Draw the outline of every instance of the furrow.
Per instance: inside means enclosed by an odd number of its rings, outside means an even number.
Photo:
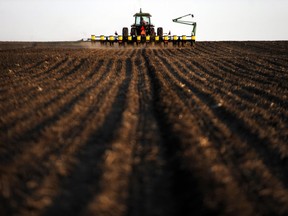
[[[137,75],[134,70],[134,64],[131,56],[126,59],[126,70],[125,79],[123,83],[123,88],[119,90],[122,109],[121,116],[118,123],[119,123],[118,127],[114,132],[112,140],[111,138],[110,147],[105,152],[102,158],[102,175],[100,176],[99,183],[100,188],[87,205],[87,209],[83,209],[82,213],[86,215],[109,215],[114,216],[126,215],[128,210],[127,207],[129,180],[132,170],[133,159],[132,157],[137,135],[136,130],[139,123],[139,95],[137,91],[137,84],[138,80]]]
[[[272,85],[268,86],[263,86],[261,88],[261,83],[257,84],[258,83],[251,83],[248,81],[244,81],[239,77],[229,76],[232,74],[228,72],[235,70],[230,67],[225,65],[225,63],[212,62],[211,66],[216,69],[212,70],[206,70],[207,74],[211,74],[216,77],[221,81],[221,76],[223,81],[233,85],[236,93],[239,92],[243,99],[255,104],[256,101],[261,102],[260,104],[257,104],[257,106],[262,106],[265,111],[275,104],[279,105],[273,108],[277,109],[281,109],[286,106],[285,96],[285,90],[283,89],[281,90],[284,94],[280,95],[275,94],[278,90],[274,90],[275,88],[278,89],[278,85],[274,85],[274,88]],[[287,113],[283,110],[278,114],[282,114]],[[279,82],[281,79],[278,78],[277,82]],[[265,89],[269,89],[268,91]],[[218,66],[218,71],[217,69]]]
[[[202,70],[205,70],[206,73],[212,74],[220,79],[224,80],[229,83],[235,83],[235,87],[240,87],[238,88],[244,89],[246,85],[246,87],[251,87],[255,89],[259,89],[259,91],[263,91],[264,95],[268,95],[267,104],[269,107],[271,103],[271,98],[272,98],[276,99],[272,102],[276,103],[283,100],[279,98],[280,99],[276,98],[279,96],[273,96],[272,92],[273,88],[270,88],[274,86],[274,89],[280,88],[279,84],[279,80],[281,83],[281,79],[276,80],[276,77],[274,82],[270,84],[262,84],[262,82],[257,79],[253,78],[255,79],[248,78],[244,80],[242,75],[239,73],[234,73],[237,71],[237,67],[235,67],[231,65],[225,61],[221,62],[214,60],[210,61],[206,63],[216,68],[217,68],[221,69],[216,71],[214,70],[207,70],[204,65],[200,65],[199,63],[192,61],[193,62],[189,61],[189,65],[191,63],[191,67],[196,66]],[[266,92],[264,91],[268,88],[270,92]],[[256,73],[253,77],[257,77]],[[253,80],[253,82],[250,81]]]
[[[25,78],[23,79],[28,78],[28,82],[36,81],[41,80],[50,76],[51,73],[51,76],[56,72],[70,65],[72,61],[75,61],[75,59],[70,59],[66,57],[67,58],[62,59],[62,58],[57,61],[54,65],[50,66],[43,66],[45,67],[41,70],[36,69],[38,68],[33,68],[32,71],[26,76],[22,78]],[[22,84],[20,81],[19,85],[17,82],[17,86],[21,85]],[[51,63],[47,64],[50,65],[50,64]]]
[[[15,99],[13,99],[17,101],[17,104],[12,105],[20,112],[17,118],[22,121],[25,117],[30,115],[29,110],[27,110],[27,106],[34,107],[34,110],[38,110],[43,108],[47,106],[62,96],[66,94],[74,88],[83,80],[83,76],[85,76],[85,73],[92,69],[89,68],[86,70],[83,68],[84,73],[78,73],[76,77],[71,75],[71,79],[64,82],[57,81],[57,76],[62,73],[58,72],[46,83],[43,81],[45,85],[40,82],[39,84],[43,87],[38,89],[26,96]],[[10,118],[9,116],[12,115],[11,117],[15,123],[16,121],[14,114],[15,110],[7,109],[10,107],[6,104],[4,105],[9,107],[5,110],[6,119],[9,120]],[[4,127],[7,127],[12,123],[6,122]],[[74,79],[80,81],[75,83],[70,81]],[[43,103],[42,97],[45,97],[45,103]],[[66,68],[67,71],[71,70],[75,70],[73,69]],[[4,109],[3,112],[4,114]]]
[[[61,78],[66,73],[71,73],[70,75],[80,69],[85,65],[83,60],[79,62],[71,64],[64,64],[59,68],[53,72],[46,73],[46,75],[36,80],[31,79],[25,82],[21,84],[23,85],[16,88],[12,88],[9,92],[6,99],[4,99],[5,103],[3,108],[4,110],[6,106],[5,114],[8,115],[12,111],[10,107],[14,107],[18,109],[23,109],[35,101],[35,99],[48,94],[46,93],[52,92],[59,88],[63,89],[63,85],[65,88],[65,84],[60,82],[59,77]],[[12,95],[15,97],[8,97]]]
[[[5,154],[8,160],[10,154],[9,152],[13,150],[15,154],[20,152],[22,148],[21,146],[26,147],[23,143],[30,142],[31,139],[40,139],[39,135],[41,134],[41,131],[61,118],[61,114],[66,113],[72,110],[73,106],[76,106],[79,100],[83,100],[81,98],[88,94],[90,90],[97,86],[104,78],[106,79],[110,78],[109,73],[111,66],[113,62],[111,61],[107,65],[107,67],[102,69],[101,71],[94,81],[92,80],[88,80],[83,83],[80,80],[66,90],[65,90],[60,94],[56,91],[52,98],[48,98],[44,102],[43,100],[35,101],[35,104],[31,104],[31,109],[28,109],[26,113],[21,114],[17,119],[12,114],[10,124],[8,121],[2,125],[2,130],[1,135],[3,142],[10,143],[10,147],[2,150]],[[37,121],[30,116],[37,116]],[[13,144],[9,141],[13,139]],[[18,148],[14,149],[16,144]],[[19,142],[22,143],[20,147]],[[3,154],[3,158],[5,158]]]
[[[17,82],[22,80],[23,78],[26,74],[26,72],[31,71],[34,69],[38,68],[39,69],[43,68],[48,63],[47,60],[43,59],[39,60],[36,60],[39,62],[33,63],[28,63],[24,65],[16,64],[12,67],[6,68],[7,67],[0,69],[4,72],[6,71],[6,74],[10,74],[11,77],[12,73],[14,76],[13,81]],[[11,79],[7,79],[7,76],[4,76],[0,76],[1,83],[1,87],[4,87],[6,84],[7,86],[11,85]],[[3,75],[5,74],[5,73],[0,73]]]
[[[273,202],[273,209],[270,204],[270,206],[273,211],[277,212],[277,208],[281,206],[286,203],[286,192],[284,192],[284,188],[286,188],[287,176],[278,173],[284,173],[280,170],[285,170],[285,166],[278,152],[273,150],[269,146],[269,142],[265,139],[259,138],[256,132],[250,132],[246,125],[243,121],[239,119],[228,110],[221,108],[215,109],[211,109],[211,105],[215,103],[214,99],[206,93],[202,92],[199,89],[190,87],[193,93],[197,95],[202,103],[206,104],[206,108],[213,112],[209,119],[215,119],[213,115],[219,119],[220,123],[230,129],[228,136],[231,140],[231,135],[236,136],[238,140],[237,148],[242,145],[241,149],[242,148],[248,148],[246,152],[253,152],[254,156],[250,159],[250,155],[244,155],[243,158],[248,157],[247,161],[252,160],[258,155],[258,157],[261,162],[262,170],[264,170],[267,175],[272,178],[274,183],[271,185],[264,181],[260,184],[265,186],[263,187],[266,188],[274,187],[275,191],[275,195],[279,193],[283,195],[280,196],[285,196],[282,200],[274,201],[276,200],[271,201],[269,197],[270,196],[266,197],[265,203]],[[248,178],[250,182],[248,183],[253,185],[255,180]],[[171,85],[177,85],[178,81],[174,81]],[[240,149],[236,149],[235,153],[236,152],[244,152]],[[265,143],[265,150],[262,145],[260,148],[261,143]],[[249,135],[246,137],[241,134],[247,134],[249,131]],[[262,196],[261,195],[261,191],[257,191],[258,195]],[[226,161],[233,161],[233,157]],[[172,72],[172,67],[167,70]],[[235,165],[239,164],[239,161],[236,161]],[[244,176],[245,178],[250,177],[245,174]],[[181,91],[186,92],[186,91],[180,88]],[[256,171],[261,175],[261,171]],[[212,125],[207,124],[208,128]],[[167,61],[163,65],[167,65]],[[195,103],[199,105],[199,101]],[[262,148],[262,152],[258,150]],[[254,196],[255,200],[258,198]],[[181,99],[184,96],[180,96]],[[204,110],[205,108],[199,108]],[[275,170],[274,167],[278,167]],[[273,177],[277,175],[277,178]],[[217,125],[217,120],[215,125]],[[202,118],[205,119],[205,116]],[[250,145],[252,148],[251,150]],[[256,207],[260,208],[259,206]]]
[[[133,150],[133,163],[131,176],[129,182],[129,189],[128,210],[127,215],[133,216],[156,215],[172,215],[176,213],[172,207],[172,195],[170,192],[171,185],[170,176],[170,172],[167,168],[164,155],[165,147],[163,144],[163,140],[160,135],[159,126],[155,112],[155,107],[153,95],[154,90],[151,83],[150,76],[145,57],[145,52],[143,48],[141,51],[141,56],[137,56],[134,62],[134,70],[138,78],[137,86],[137,90],[139,97],[139,121],[136,131],[137,136],[135,140],[135,144]],[[156,190],[158,194],[154,194]]]
[[[8,97],[11,95],[24,96],[34,91],[40,86],[35,83],[39,82],[38,83],[42,81],[42,78],[38,79],[36,79],[32,78],[38,74],[38,71],[36,71],[32,70],[36,73],[31,73],[30,76],[21,77],[21,78],[17,80],[17,74],[13,74],[13,83],[8,86],[2,89],[6,91],[5,98],[1,98],[1,100],[3,100],[7,102],[10,98]],[[67,67],[68,59],[65,59],[48,68],[48,69],[44,67],[41,71],[41,76],[45,75],[48,79],[51,77],[47,77],[61,66],[65,67],[66,65]]]
[[[214,61],[207,62],[205,65],[196,64],[187,60],[186,65],[190,68],[195,68],[196,71],[198,67],[201,71],[205,71],[205,75],[208,75],[212,77],[212,79],[216,78],[219,82],[218,86],[220,89],[223,82],[227,83],[230,87],[230,88],[242,93],[244,100],[251,98],[250,102],[255,104],[255,101],[263,101],[263,109],[266,110],[271,107],[271,102],[277,104],[281,106],[285,106],[285,102],[286,101],[271,93],[272,86],[270,86],[270,92],[266,92],[265,89],[269,86],[263,86],[262,88],[258,87],[260,83],[251,83],[250,81],[246,80],[243,81],[240,76],[233,76],[232,73],[235,69],[232,69],[232,67],[226,66],[225,63],[221,63]],[[251,94],[252,89],[255,91]],[[263,99],[267,99],[264,102]],[[245,99],[245,94],[247,96]],[[258,94],[261,92],[261,95]],[[286,95],[282,95],[283,97]],[[206,67],[209,66],[209,68]],[[224,89],[225,91],[225,86]]]
[[[97,46],[89,48],[82,41],[77,49],[72,43],[32,43],[28,49],[29,43],[0,43],[7,50],[0,51],[0,215],[70,215],[133,216],[213,215],[288,215],[288,121],[287,98],[288,88],[287,53],[288,43],[284,41],[266,42],[262,41],[228,42],[198,42],[193,46],[152,46],[148,45],[103,47]]]
[[[271,105],[271,101],[267,102],[267,105],[261,109],[261,98],[255,98],[255,100],[247,100],[248,97],[254,97],[254,95],[249,96],[249,92],[245,93],[238,94],[239,90],[233,90],[234,86],[230,86],[230,81],[225,80],[225,82],[220,78],[218,84],[212,76],[212,79],[205,75],[211,74],[210,71],[214,71],[212,67],[202,66],[199,68],[204,69],[205,73],[198,78],[198,83],[203,83],[202,86],[206,86],[206,93],[217,96],[216,92],[222,96],[216,100],[218,104],[211,105],[214,107],[221,106],[227,102],[231,103],[235,103],[235,105],[231,105],[232,109],[237,109],[241,116],[245,116],[247,122],[252,125],[259,125],[256,128],[252,126],[262,138],[267,139],[267,131],[270,131],[268,140],[269,139],[272,145],[273,142],[273,148],[279,148],[279,151],[282,157],[288,154],[284,144],[286,139],[285,133],[281,136],[277,136],[277,130],[284,131],[287,126],[287,115],[285,118],[285,112],[282,105],[276,108]],[[175,74],[180,80],[181,85],[185,86],[185,85],[189,86],[189,81],[185,80],[185,77],[180,78],[181,70]],[[267,108],[274,111],[267,112]],[[165,60],[165,64],[168,64],[167,60]],[[226,94],[228,89],[230,93]],[[257,102],[257,106],[255,106],[255,101]],[[199,86],[198,88],[200,89],[203,87]],[[265,126],[265,130],[263,130],[263,126]],[[166,55],[161,55],[162,58]],[[217,86],[215,88],[215,82]],[[245,97],[243,101],[244,95]],[[226,83],[227,81],[228,85]]]
[[[45,207],[51,204],[52,200],[60,190],[59,186],[61,178],[66,179],[72,172],[73,180],[77,181],[78,172],[86,175],[90,175],[90,170],[95,168],[90,166],[87,170],[80,171],[77,166],[77,157],[74,157],[77,152],[82,153],[89,154],[93,151],[94,153],[99,152],[101,153],[104,146],[99,143],[97,148],[94,144],[94,136],[97,136],[107,139],[109,135],[102,132],[98,132],[98,130],[107,130],[107,124],[111,125],[113,121],[109,115],[117,111],[109,112],[117,101],[113,100],[122,88],[119,89],[120,83],[122,86],[123,79],[118,79],[118,71],[113,76],[109,76],[103,82],[103,87],[99,89],[98,83],[95,83],[91,86],[85,86],[87,92],[71,109],[71,113],[68,112],[64,115],[54,124],[46,129],[42,134],[43,139],[25,155],[21,155],[22,162],[26,160],[26,164],[30,164],[29,172],[24,166],[23,169],[19,163],[17,172],[23,174],[26,179],[27,183],[23,189],[32,192],[26,199],[26,203],[22,203],[25,214],[25,209],[32,209],[36,211],[43,211]],[[38,176],[39,182],[34,182],[35,188],[29,188],[29,179],[34,180],[33,176]],[[47,161],[47,163],[42,163],[37,168],[31,158],[41,161]],[[85,160],[82,156],[78,159],[83,161],[88,165],[95,156],[91,155],[89,161]],[[7,169],[12,177],[15,169]],[[123,67],[116,63],[115,70]],[[83,191],[84,198],[90,191]],[[52,139],[48,137],[53,133],[56,135]],[[74,165],[77,173],[73,173]],[[46,191],[51,191],[50,187],[54,187],[51,193]],[[72,200],[68,200],[72,202],[71,207],[75,205]],[[108,123],[105,123],[106,119],[110,119]],[[86,188],[83,181],[82,187]],[[68,184],[71,188],[75,185]],[[69,125],[69,127],[63,127],[63,125]],[[85,176],[81,179],[85,182]],[[51,201],[47,203],[47,198]],[[28,176],[24,173],[30,173]],[[71,192],[77,192],[72,189]],[[19,211],[23,213],[20,207]],[[20,193],[18,197],[22,197]],[[96,131],[94,135],[93,131]],[[81,149],[84,151],[79,151]]]
[[[201,121],[197,114],[190,111],[189,107],[185,102],[186,97],[181,88],[177,87],[178,82],[171,79],[170,73],[174,73],[171,65],[167,67],[167,64],[161,64],[161,59],[160,62],[156,61],[155,65],[151,65],[153,71],[155,69],[153,81],[155,86],[159,91],[157,99],[161,101],[158,105],[162,109],[158,110],[158,115],[163,116],[158,120],[162,122],[162,128],[169,137],[165,139],[169,154],[169,158],[174,158],[175,168],[175,175],[183,178],[183,174],[188,182],[176,178],[175,180],[180,186],[176,186],[175,191],[179,195],[175,195],[175,199],[179,199],[177,210],[185,212],[192,212],[196,214],[222,214],[229,209],[220,209],[220,203],[227,203],[223,206],[233,206],[233,212],[236,214],[251,214],[253,210],[244,194],[241,191],[230,170],[228,166],[219,154],[215,146],[212,145],[205,134],[206,128],[202,131],[199,127]],[[189,191],[192,197],[180,197],[184,190]],[[238,204],[234,203],[233,198],[236,195],[241,200]],[[218,190],[222,192],[219,198],[214,191]],[[211,167],[221,167],[218,171],[211,169]],[[224,185],[220,188],[217,188],[217,184]],[[189,181],[194,183],[191,185],[186,185]],[[229,178],[229,183],[224,180]],[[179,167],[186,167],[179,170]],[[210,190],[206,191],[207,187]],[[223,211],[221,213],[216,211]],[[219,178],[221,176],[224,178]]]

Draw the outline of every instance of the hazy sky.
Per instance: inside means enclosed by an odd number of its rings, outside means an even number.
[[[156,27],[163,27],[164,33],[170,30],[172,34],[183,35],[181,34],[191,35],[191,26],[173,23],[172,19],[191,13],[195,16],[193,20],[197,22],[196,40],[202,41],[209,40],[288,40],[288,30],[287,26],[288,16],[288,0],[0,0],[0,41],[54,41],[77,40],[84,38],[88,38],[92,34],[98,35],[103,34],[108,35],[112,34],[117,30],[119,34],[123,27],[130,27],[133,22],[133,16],[141,7],[143,12],[148,12],[152,14],[152,22]]]

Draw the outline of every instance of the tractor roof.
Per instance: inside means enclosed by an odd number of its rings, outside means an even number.
[[[137,13],[134,15],[134,17],[139,16],[143,16],[150,17],[152,16],[148,13]]]
[[[134,17],[138,16],[142,16],[151,17],[152,15],[148,13],[142,13],[142,9],[140,9],[140,12],[135,14],[134,13]]]

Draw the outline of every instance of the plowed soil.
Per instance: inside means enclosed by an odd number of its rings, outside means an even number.
[[[0,43],[0,215],[47,215],[148,216],[201,215],[288,215],[288,41],[271,42],[198,42],[195,47],[96,47],[89,49],[80,45],[66,44]]]

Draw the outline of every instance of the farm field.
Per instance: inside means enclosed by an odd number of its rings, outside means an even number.
[[[163,216],[186,215],[288,215],[288,41],[252,42],[197,42],[195,47],[102,47],[85,45],[30,43],[0,43],[0,215],[44,215]]]

